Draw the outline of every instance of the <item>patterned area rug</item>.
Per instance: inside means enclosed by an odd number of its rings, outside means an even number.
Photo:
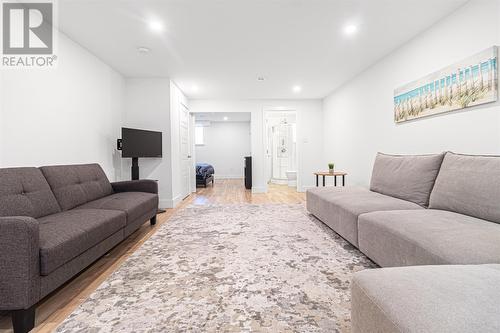
[[[292,332],[350,332],[350,280],[353,272],[375,266],[370,260],[305,211],[303,205],[241,205],[191,206],[181,211],[166,223],[58,327],[57,332]]]

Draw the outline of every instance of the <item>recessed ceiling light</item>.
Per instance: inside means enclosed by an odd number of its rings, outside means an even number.
[[[226,116],[224,116],[223,119],[225,121],[227,121],[229,118]]]
[[[164,30],[164,26],[162,22],[156,20],[153,20],[149,21],[149,27],[152,31],[157,32],[162,32]]]
[[[350,36],[355,34],[358,30],[358,26],[353,24],[349,24],[345,26],[343,30],[345,35]]]
[[[198,92],[199,91],[199,87],[197,85],[193,85],[192,84],[191,89],[193,92]]]
[[[137,47],[137,51],[140,53],[145,54],[150,52],[151,50],[147,47]]]
[[[302,88],[302,87],[297,85],[292,88],[293,92],[297,93],[301,92]]]

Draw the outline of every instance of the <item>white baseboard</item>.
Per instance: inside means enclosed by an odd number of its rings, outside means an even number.
[[[180,196],[178,196],[172,200],[173,207],[175,208],[178,204],[182,202],[183,198]]]
[[[214,179],[244,179],[244,176],[240,175],[222,175],[214,174]]]
[[[159,207],[160,209],[173,208],[173,203],[172,199],[160,199],[159,202]]]
[[[159,200],[159,207],[162,208],[175,208],[182,200],[181,196],[178,196],[172,199],[163,199]]]
[[[263,187],[252,187],[252,193],[267,193],[267,188]]]
[[[299,188],[298,187],[298,192],[305,192],[309,189],[315,188],[317,186],[303,186]]]

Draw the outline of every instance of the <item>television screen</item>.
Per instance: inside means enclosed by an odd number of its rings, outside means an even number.
[[[162,132],[126,128],[122,128],[122,157],[126,158],[141,157],[162,157]]]

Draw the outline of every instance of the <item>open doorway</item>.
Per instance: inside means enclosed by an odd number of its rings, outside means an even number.
[[[269,186],[282,185],[297,189],[297,175],[298,163],[297,140],[297,115],[295,111],[290,110],[284,111],[266,111],[264,115],[265,127],[266,163],[266,176]]]
[[[224,181],[244,187],[245,171],[245,158],[251,155],[251,134],[250,130],[251,114],[242,112],[229,113],[216,112],[212,113],[194,113],[194,151],[196,175],[196,183],[198,188],[217,187],[218,181]]]

